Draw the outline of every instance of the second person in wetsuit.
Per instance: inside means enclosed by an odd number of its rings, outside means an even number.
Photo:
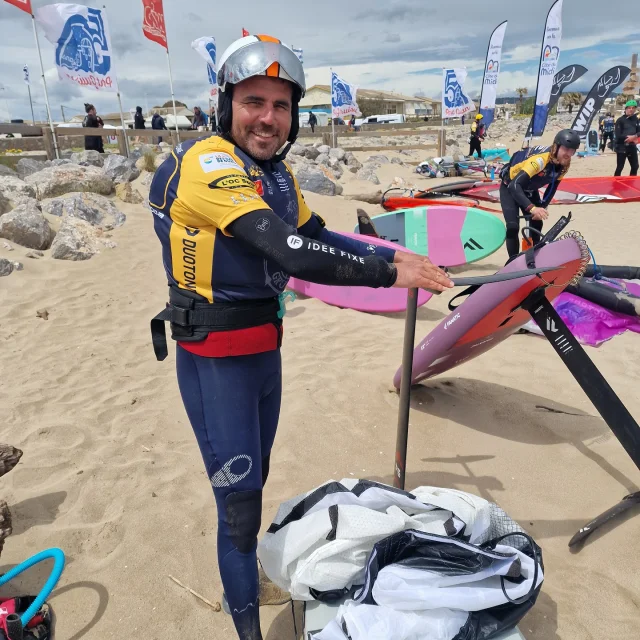
[[[471,126],[470,145],[470,149],[469,156],[473,156],[474,151],[478,153],[478,158],[482,159],[483,158],[481,145],[484,140],[486,132],[486,128],[483,122],[483,114],[477,114],[474,121]]]
[[[522,212],[527,220],[527,225],[541,233],[543,223],[548,217],[547,208],[556,193],[560,182],[566,175],[570,167],[571,159],[580,145],[579,133],[566,128],[557,134],[551,147],[538,146],[524,149],[515,153],[501,172],[500,201],[506,225],[506,247],[510,257],[517,255],[520,251],[518,234],[520,227],[519,217]],[[546,187],[544,197],[540,198],[539,189]],[[534,245],[541,238],[536,234],[533,239]]]
[[[616,121],[615,128],[615,150],[617,154],[617,166],[614,176],[621,176],[627,159],[629,160],[630,168],[630,176],[637,176],[639,165],[637,145],[640,134],[640,123],[636,112],[638,103],[634,100],[629,100],[625,106],[625,113]]]

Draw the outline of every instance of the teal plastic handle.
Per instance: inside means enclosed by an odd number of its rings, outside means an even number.
[[[282,319],[286,314],[286,302],[289,297],[293,303],[296,299],[296,294],[291,291],[285,291],[278,296],[279,303],[280,309],[277,314],[279,319]]]

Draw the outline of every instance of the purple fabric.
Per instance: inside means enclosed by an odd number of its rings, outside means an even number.
[[[552,303],[562,319],[581,344],[592,346],[597,346],[628,330],[635,332],[640,334],[640,319],[611,311],[577,296],[564,292]],[[632,287],[628,285],[630,292],[632,292]]]

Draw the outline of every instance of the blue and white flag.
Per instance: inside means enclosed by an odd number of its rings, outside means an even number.
[[[302,64],[304,64],[303,59],[303,50],[299,48],[293,48],[292,46],[292,50],[296,55]]]
[[[543,135],[550,109],[551,95],[560,55],[560,49],[562,33],[562,12],[563,0],[557,0],[549,11],[546,23],[540,58],[539,73],[532,123],[532,136],[538,137]]]
[[[343,80],[334,72],[332,72],[331,94],[332,106],[332,117],[335,118],[354,114],[357,115],[361,112],[356,101],[357,86],[348,83]]]
[[[68,82],[84,87],[92,87],[100,91],[118,91],[118,86],[113,64],[111,43],[105,11],[75,4],[51,4],[35,10],[35,18],[42,28],[48,41],[55,45],[55,59],[59,77],[63,81]]]
[[[475,103],[464,93],[464,85],[467,75],[467,70],[461,67],[456,69],[443,69],[442,111],[442,116],[444,119],[456,117],[461,117],[472,111],[475,111]]]
[[[211,98],[215,98],[217,95],[216,64],[216,43],[214,37],[202,37],[195,40],[191,43],[191,47],[200,54],[203,59],[207,62],[207,70],[210,87],[210,94]]]
[[[508,22],[505,21],[496,28],[492,34],[489,42],[480,101],[480,112],[483,116],[483,123],[487,129],[494,120],[498,77],[501,64],[501,58],[503,42]]]
[[[28,65],[25,64],[23,67],[24,80],[25,84],[30,86],[30,75]]]

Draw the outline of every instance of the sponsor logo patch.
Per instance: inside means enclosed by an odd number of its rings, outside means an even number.
[[[201,167],[206,174],[221,169],[238,168],[243,169],[230,154],[220,152],[218,153],[214,153],[202,154],[199,156],[199,160]]]
[[[231,189],[248,188],[253,190],[255,187],[254,183],[246,176],[238,175],[232,175],[219,178],[209,184],[210,189],[220,188],[223,189]]]
[[[256,180],[254,183],[255,188],[259,196],[263,196],[264,194],[264,188],[262,180]]]

